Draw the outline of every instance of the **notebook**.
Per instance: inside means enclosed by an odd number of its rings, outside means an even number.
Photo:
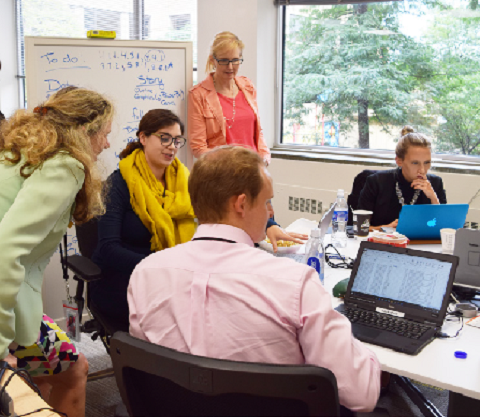
[[[396,247],[370,242],[361,242],[359,250],[345,296],[344,304],[336,308],[351,321],[353,334],[359,340],[416,356],[434,338],[436,333],[441,328],[446,312],[458,262],[457,256]]]
[[[401,210],[396,231],[406,236],[411,240],[440,240],[440,229],[445,228],[449,228],[456,229],[463,228],[469,207],[469,204],[427,204],[425,205],[404,205]]]

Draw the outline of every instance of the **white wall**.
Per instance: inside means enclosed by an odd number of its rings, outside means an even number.
[[[239,74],[248,77],[254,84],[258,91],[258,100],[261,123],[268,146],[273,146],[274,140],[274,96],[276,60],[276,28],[277,10],[273,4],[273,0],[198,0],[198,82],[205,78],[205,68],[211,44],[216,34],[223,31],[230,31],[239,37],[245,45],[243,56],[245,60],[239,70]]]
[[[244,62],[239,71],[239,75],[248,76],[256,86],[257,81],[256,77],[257,35],[256,27],[257,15],[257,0],[198,0],[198,18],[197,22],[198,28],[198,81],[205,79],[205,68],[211,45],[215,35],[220,32],[229,31],[238,36],[245,43],[245,48],[243,52]]]
[[[261,122],[266,143],[269,147],[273,147],[275,140],[275,109],[276,79],[277,63],[281,63],[277,59],[276,53],[277,43],[277,8],[273,6],[273,0],[258,0],[257,3],[257,65],[256,69],[258,94],[257,98]]]
[[[17,69],[16,41],[15,8],[14,0],[0,0],[0,60],[2,64],[2,68],[0,71],[0,110],[8,117],[19,107],[18,88],[18,82],[15,76],[18,74]]]

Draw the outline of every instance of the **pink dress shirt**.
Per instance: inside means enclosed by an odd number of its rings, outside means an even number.
[[[322,286],[314,269],[285,258],[279,258],[254,247],[252,240],[243,230],[229,225],[200,225],[194,238],[209,237],[227,239],[238,243],[207,240],[192,241],[150,255],[136,267],[131,277],[128,292],[130,315],[130,333],[135,337],[180,351],[202,356],[238,361],[284,364],[312,364],[330,369],[336,375],[340,403],[354,411],[368,411],[373,409],[378,399],[380,387],[380,366],[373,352],[353,337],[350,322],[331,307],[331,297]]]

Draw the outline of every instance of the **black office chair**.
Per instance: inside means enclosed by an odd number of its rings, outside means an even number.
[[[127,333],[117,332],[111,340],[111,355],[117,384],[130,416],[155,416],[165,415],[192,416],[224,416],[292,415],[340,416],[340,411],[336,380],[332,372],[323,368],[306,365],[280,365],[237,362],[190,355],[134,338]]]
[[[354,180],[351,193],[347,196],[347,201],[349,213],[348,218],[347,225],[352,226],[353,224],[353,216],[352,209],[355,210],[358,208],[358,203],[361,192],[365,184],[368,177],[378,172],[378,170],[364,170],[356,176]]]
[[[107,351],[110,352],[110,339],[116,331],[124,331],[128,332],[128,327],[124,323],[102,313],[90,298],[92,282],[102,279],[101,270],[91,259],[98,242],[98,228],[97,219],[93,219],[82,225],[76,225],[76,232],[79,250],[82,255],[76,255],[68,256],[66,260],[67,267],[74,273],[73,279],[77,281],[77,290],[74,298],[78,305],[80,318],[82,317],[85,301],[83,296],[85,285],[87,289],[86,294],[87,296],[86,305],[94,320],[90,320],[80,326],[83,332],[92,334],[92,339],[95,340],[100,337]]]

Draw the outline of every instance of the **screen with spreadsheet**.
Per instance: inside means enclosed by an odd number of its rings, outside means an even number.
[[[362,254],[359,266],[352,287],[351,292],[366,294],[385,299],[418,305],[424,308],[440,310],[448,285],[452,264],[435,259],[381,251],[370,249],[365,249]]]

